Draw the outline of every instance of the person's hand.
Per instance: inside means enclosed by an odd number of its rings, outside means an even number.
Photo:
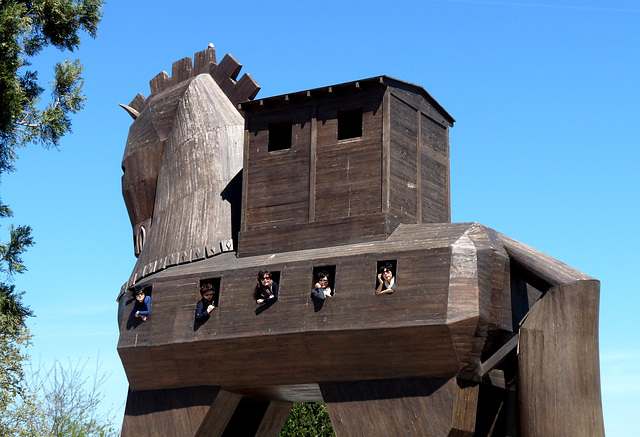
[[[382,273],[381,273],[377,275],[378,281],[383,282],[382,275]]]
[[[142,321],[145,322],[147,321],[147,317],[145,316],[138,316],[141,317]]]
[[[213,305],[209,305],[207,309],[207,312],[210,313],[215,309],[215,306]]]
[[[264,299],[258,299],[256,302],[259,304],[263,304],[264,303]]]
[[[136,311],[135,316],[136,317],[140,317],[139,312],[140,311]]]
[[[321,287],[320,283],[316,283],[315,286],[316,289],[322,289],[322,285]]]

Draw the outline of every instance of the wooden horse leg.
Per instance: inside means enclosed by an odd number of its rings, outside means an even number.
[[[199,437],[221,436],[226,426],[241,398],[239,395],[221,390],[217,387],[189,387],[183,388],[129,392],[126,405],[122,433],[123,437],[157,436],[180,437],[190,436]]]
[[[407,379],[319,384],[337,436],[446,436],[457,437],[472,436],[474,432],[479,389],[478,385],[461,386],[455,377],[443,378]]]
[[[604,430],[601,399],[598,346],[599,281],[594,280],[572,282],[552,287],[531,309],[520,328],[518,364],[520,424],[521,436],[604,436]]]

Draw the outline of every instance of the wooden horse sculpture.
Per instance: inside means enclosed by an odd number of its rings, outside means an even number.
[[[384,76],[253,101],[259,87],[248,74],[235,81],[241,65],[228,55],[217,65],[213,47],[174,64],[172,78],[164,72],[151,81],[151,96],[137,96],[125,109],[134,117],[123,160],[123,193],[132,224],[137,262],[119,297],[120,333],[118,348],[130,385],[122,435],[218,436],[223,435],[278,436],[293,402],[325,401],[337,436],[531,436],[604,435],[600,394],[598,346],[599,281],[479,223],[450,223],[448,130],[455,120],[421,87]],[[280,284],[277,303],[258,307],[252,295],[258,270],[268,269]],[[134,305],[127,292],[135,285],[153,297],[148,321],[132,325],[126,316]],[[214,284],[216,308],[204,324],[193,321],[201,283]],[[309,296],[317,271],[326,271],[335,295],[317,308]],[[395,272],[395,293],[383,295],[374,294],[378,267],[391,264]]]

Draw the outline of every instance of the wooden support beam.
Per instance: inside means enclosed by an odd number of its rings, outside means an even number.
[[[490,357],[485,361],[481,363],[479,372],[481,377],[486,375],[503,361],[511,351],[518,346],[518,340],[519,336],[517,334],[508,341],[497,351]]]

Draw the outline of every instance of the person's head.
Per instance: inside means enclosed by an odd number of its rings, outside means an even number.
[[[316,281],[324,288],[328,287],[329,281],[329,276],[327,272],[325,271],[321,271],[316,274]]]
[[[209,301],[211,301],[213,298],[215,292],[215,288],[212,283],[207,282],[205,282],[200,285],[200,292],[203,298]]]
[[[269,286],[271,282],[271,272],[268,270],[260,270],[258,274],[258,283],[263,286]]]
[[[392,264],[387,262],[378,271],[382,274],[382,278],[386,280],[386,281],[390,281],[393,277],[394,275],[393,268]]]
[[[133,291],[134,297],[140,302],[142,302],[144,299],[146,295],[143,287],[136,287]]]

